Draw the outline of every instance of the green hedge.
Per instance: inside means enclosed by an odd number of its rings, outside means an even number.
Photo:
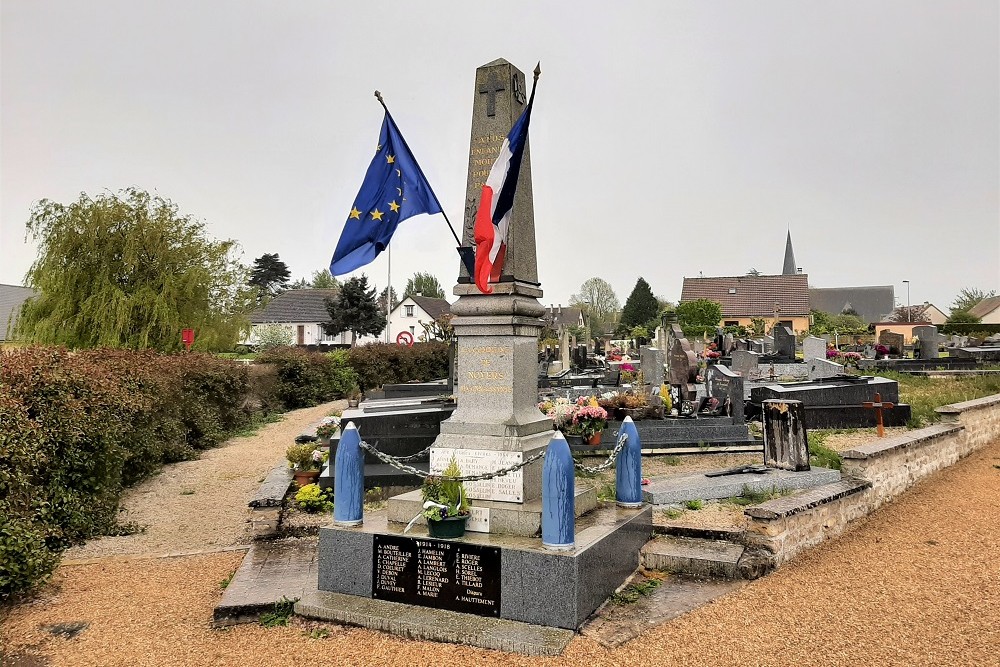
[[[160,355],[155,353],[118,350],[86,350],[72,353],[60,348],[32,347],[0,353],[0,504],[0,599],[23,591],[49,576],[64,548],[93,536],[119,533],[118,512],[122,489],[158,471],[163,463],[195,457],[197,450],[211,447],[260,416],[252,406],[251,387],[246,366],[203,354]]]
[[[449,366],[448,360],[449,344],[440,340],[415,344],[407,347],[390,344],[373,344],[356,347],[349,351],[348,362],[357,375],[359,385],[363,391],[380,387],[386,384],[403,383],[413,381],[428,381],[447,377]]]
[[[276,347],[257,355],[256,364],[270,364],[276,368],[277,375],[276,396],[287,408],[297,408],[311,406],[351,394],[358,386],[358,379],[353,369],[348,365],[345,353],[336,352],[329,354],[308,351],[294,347]]]
[[[941,333],[948,335],[959,335],[980,337],[987,337],[1000,332],[1000,324],[964,323],[946,323],[939,328]]]

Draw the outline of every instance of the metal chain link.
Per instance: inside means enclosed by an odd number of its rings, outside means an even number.
[[[620,433],[615,447],[609,455],[605,462],[597,466],[591,467],[586,466],[578,462],[575,463],[575,467],[588,473],[595,474],[608,469],[614,464],[615,460],[627,441],[628,437],[627,433]]]
[[[428,457],[430,451],[433,445],[428,445],[425,449],[412,455],[397,457],[392,457],[395,461],[402,462],[420,459],[421,458]],[[377,441],[375,446],[371,446],[373,451],[379,451],[374,448],[378,445]]]
[[[545,453],[544,449],[538,453],[519,463],[505,468],[481,474],[456,477],[446,477],[421,470],[412,466],[406,465],[403,461],[410,460],[430,451],[430,446],[419,453],[405,457],[393,457],[381,452],[363,440],[359,443],[361,448],[381,461],[397,469],[421,478],[434,477],[450,481],[466,482],[483,481],[506,475],[521,469],[540,459],[544,458]],[[573,463],[575,467],[588,473],[595,474],[610,468],[626,443],[628,438],[627,433],[620,433],[616,445],[604,463],[591,467],[578,462]]]

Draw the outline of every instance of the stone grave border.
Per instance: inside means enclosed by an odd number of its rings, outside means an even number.
[[[773,569],[790,560],[804,550],[838,536],[851,526],[923,479],[953,464],[1000,437],[1000,394],[940,407],[936,410],[942,417],[941,423],[893,437],[877,440],[842,453],[844,479],[840,482],[819,487],[798,496],[771,500],[745,510],[749,525],[743,539],[744,544],[765,554],[768,569]]]

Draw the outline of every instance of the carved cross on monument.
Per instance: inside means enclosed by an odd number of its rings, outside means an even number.
[[[493,71],[490,71],[488,80],[479,88],[479,93],[487,95],[486,116],[495,116],[496,110],[496,93],[506,90],[503,82],[497,79]]]
[[[881,399],[880,393],[876,392],[874,396],[874,402],[863,402],[863,408],[873,409],[876,411],[877,431],[878,437],[884,437],[883,409],[892,409],[896,406],[890,402],[882,402]]]

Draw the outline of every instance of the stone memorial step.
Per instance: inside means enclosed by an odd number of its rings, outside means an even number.
[[[682,537],[660,536],[647,543],[641,550],[641,565],[648,569],[662,570],[674,573],[717,578],[733,579],[738,577],[738,563],[745,550],[744,546],[732,542]]]
[[[364,627],[414,639],[461,644],[534,656],[559,656],[575,635],[573,630],[540,626],[507,619],[478,616],[440,609],[405,604],[323,591],[312,590],[307,592],[294,606],[295,613],[304,617]]]
[[[643,492],[644,501],[656,505],[685,502],[689,500],[702,500],[719,499],[740,496],[746,488],[754,492],[762,492],[809,488],[836,482],[841,479],[841,471],[817,467],[813,467],[807,471],[795,471],[768,469],[761,472],[753,472],[709,477],[702,473],[684,473],[653,478]]]

